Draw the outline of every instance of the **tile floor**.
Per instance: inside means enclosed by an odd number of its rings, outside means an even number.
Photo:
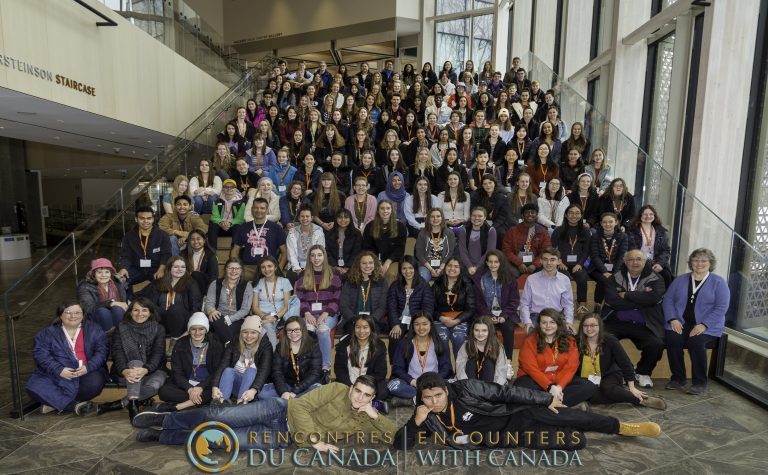
[[[615,415],[624,421],[653,420],[661,425],[664,433],[658,438],[628,438],[598,434],[588,434],[588,448],[578,453],[583,465],[557,468],[511,467],[473,466],[419,466],[415,454],[410,453],[405,467],[402,454],[397,454],[397,468],[298,468],[288,463],[279,468],[259,468],[259,473],[352,473],[359,472],[392,473],[457,473],[490,474],[528,472],[560,474],[624,473],[665,474],[675,473],[708,474],[737,474],[742,475],[764,473],[768,458],[768,412],[713,382],[707,393],[698,397],[660,389],[655,391],[666,398],[669,408],[664,412],[623,404],[594,408],[595,412]],[[99,417],[92,413],[82,418],[71,415],[42,414],[35,412],[22,421],[7,418],[9,408],[7,404],[0,412],[6,418],[0,418],[0,430],[5,435],[0,442],[0,473],[79,474],[123,473],[128,474],[158,473],[169,474],[196,473],[186,458],[183,448],[139,443],[134,440],[135,430],[128,424],[126,412],[112,412]],[[227,473],[240,473],[255,470],[247,465],[247,456],[241,454],[236,463]],[[409,409],[397,408],[392,415],[398,424],[403,424],[410,415]]]

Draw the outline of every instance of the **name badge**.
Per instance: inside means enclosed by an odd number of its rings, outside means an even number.
[[[434,259],[430,260],[430,266],[433,268],[439,268],[441,264],[441,261],[437,259]]]
[[[357,314],[360,316],[370,316],[371,313],[368,311],[362,311]]]
[[[545,370],[545,373],[555,373],[559,369],[559,365],[550,365],[552,366],[548,366]]]
[[[192,379],[189,379],[188,381],[191,386],[195,387],[199,385],[201,383],[197,381]]]
[[[410,316],[402,316],[401,319],[401,324],[404,325],[408,325],[411,323],[412,317]]]
[[[613,272],[614,265],[609,263],[605,264],[604,264],[607,271],[609,272]]]
[[[495,309],[490,312],[496,317],[499,317],[501,314],[502,313],[500,309]]]
[[[323,304],[320,302],[315,302],[311,304],[311,311],[315,312],[316,311],[322,311],[323,307]]]
[[[520,217],[518,220],[518,223],[522,223],[523,221],[522,217],[521,219]]]
[[[255,255],[259,256],[263,256],[264,254],[264,249],[262,248],[255,248],[254,253],[255,251]]]
[[[285,192],[287,188],[285,185],[279,185],[278,187],[278,191],[281,192]]]
[[[530,264],[533,262],[533,253],[529,252],[521,252],[520,256],[522,260],[523,263]]]
[[[545,181],[541,181],[539,184],[539,188],[542,189],[544,189],[546,187],[546,183]]]
[[[152,253],[159,253],[161,250],[161,248],[159,247],[152,249]]]
[[[344,267],[344,260],[343,258],[339,258],[337,261],[338,268],[339,267]]]
[[[588,378],[589,381],[598,386],[600,385],[601,381],[601,376],[597,375],[589,375]]]
[[[566,262],[569,263],[576,263],[577,261],[577,255],[573,254],[568,254],[566,258]]]
[[[524,160],[520,159],[521,160],[517,160],[518,167],[519,166],[523,166],[524,164]]]
[[[140,267],[143,268],[150,268],[152,265],[151,259],[140,259]]]

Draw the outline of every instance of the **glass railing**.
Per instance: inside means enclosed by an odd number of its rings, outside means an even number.
[[[98,0],[110,8],[118,12],[133,24],[141,29],[227,86],[231,86],[238,81],[242,73],[248,66],[246,61],[240,58],[238,53],[232,48],[224,45],[224,41],[220,34],[206,22],[183,0],[162,1],[156,0]]]
[[[610,122],[581,95],[535,55],[529,53],[527,66],[531,79],[539,79],[542,89],[555,89],[561,110],[561,115],[568,127],[575,121],[585,123],[585,132],[592,142],[592,150],[599,147],[605,150],[613,177],[623,177],[635,196],[637,205],[654,204],[663,223],[670,230],[673,255],[671,265],[676,274],[688,272],[687,258],[693,250],[703,247],[711,249],[717,258],[716,273],[727,279],[731,293],[731,304],[727,313],[728,341],[751,349],[760,348],[768,355],[768,289],[768,257],[753,246],[685,187],[658,162],[654,160],[632,140]],[[768,399],[768,365],[762,363],[760,372],[764,375],[761,390]],[[738,380],[737,371],[729,372],[729,360],[726,358],[722,373]],[[728,381],[738,385],[742,381]],[[754,379],[749,383],[754,386]]]
[[[165,187],[168,181],[181,174],[188,176],[196,175],[199,159],[212,157],[215,148],[216,136],[235,115],[237,107],[245,104],[247,99],[256,96],[256,91],[265,87],[266,81],[261,74],[271,69],[272,61],[264,59],[265,70],[250,70],[196,119],[169,145],[112,195],[96,213],[89,216],[20,279],[3,293],[3,312],[6,322],[6,345],[9,367],[0,366],[0,376],[11,377],[14,408],[18,412],[29,399],[22,387],[34,367],[32,352],[34,335],[44,326],[52,321],[58,304],[76,297],[76,286],[89,269],[91,260],[97,257],[105,257],[114,262],[118,261],[122,236],[134,224],[133,207],[138,202],[156,201],[153,191]]]

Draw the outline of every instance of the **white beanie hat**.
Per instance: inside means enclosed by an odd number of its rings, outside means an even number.
[[[205,328],[207,334],[210,330],[209,321],[207,316],[202,312],[194,312],[190,318],[187,325],[187,331],[193,326],[201,326]]]
[[[252,315],[245,318],[245,319],[241,328],[241,331],[248,329],[249,330],[255,330],[262,334],[262,321],[260,317],[256,315]]]

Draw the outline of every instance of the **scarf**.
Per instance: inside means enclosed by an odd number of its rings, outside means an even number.
[[[235,191],[234,197],[229,201],[223,193],[221,198],[224,202],[225,206],[224,205],[224,210],[221,217],[222,221],[231,221],[233,217],[232,214],[232,208],[234,203],[238,201],[242,200],[242,196],[239,191]]]
[[[405,182],[402,173],[396,171],[391,173],[390,173],[386,187],[386,193],[389,199],[395,203],[400,204],[404,201],[407,195],[405,188]],[[395,190],[392,186],[392,182],[394,177],[399,177],[401,181],[401,186],[399,190]]]
[[[128,361],[137,360],[147,363],[148,350],[151,348],[154,338],[158,331],[159,325],[156,321],[147,321],[141,324],[136,323],[131,319],[121,322],[118,325],[123,349]]]
[[[106,291],[103,286],[97,283],[96,285],[99,291],[100,297],[101,302],[107,302],[111,300],[119,300],[119,292],[114,280],[110,279]]]

